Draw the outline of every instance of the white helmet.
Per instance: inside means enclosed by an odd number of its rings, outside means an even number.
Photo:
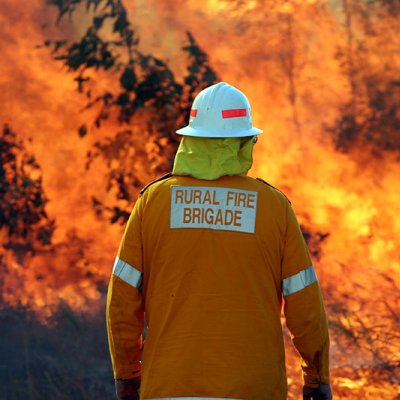
[[[190,114],[189,125],[176,131],[179,134],[189,136],[211,138],[224,138],[253,136],[262,133],[263,131],[252,126],[252,119],[249,101],[243,93],[234,87],[224,82],[220,82],[205,89],[198,94],[194,100]]]

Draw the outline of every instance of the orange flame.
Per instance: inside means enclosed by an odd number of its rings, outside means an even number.
[[[334,341],[332,345],[333,374],[336,393],[343,399],[394,398],[393,386],[388,382],[369,382],[367,372],[361,368],[370,360],[379,363],[383,353],[400,358],[399,338],[387,332],[398,329],[398,298],[400,259],[397,244],[400,237],[400,183],[400,164],[394,153],[387,152],[380,159],[372,156],[369,148],[356,146],[346,153],[339,153],[324,127],[333,125],[342,104],[351,97],[348,77],[344,74],[337,57],[338,48],[348,46],[342,7],[330,7],[328,2],[316,0],[263,2],[185,1],[176,3],[149,0],[126,3],[132,22],[140,37],[142,49],[169,61],[177,77],[183,76],[184,68],[179,51],[186,30],[190,30],[210,56],[211,63],[221,76],[247,94],[252,104],[255,123],[266,131],[256,146],[252,174],[267,179],[288,194],[303,226],[329,235],[321,242],[317,270],[334,321],[368,346],[369,341],[379,341],[378,350],[352,349],[352,360],[342,353],[345,342]],[[94,111],[79,112],[82,102],[72,78],[61,65],[53,61],[47,49],[35,48],[50,37],[75,36],[82,32],[87,18],[83,11],[72,23],[65,21],[55,28],[56,12],[39,0],[33,0],[20,7],[7,0],[0,5],[1,53],[0,75],[1,123],[8,123],[24,138],[33,137],[30,146],[43,170],[44,186],[49,199],[48,212],[57,222],[52,251],[29,256],[23,268],[7,253],[4,299],[11,304],[28,305],[44,316],[49,315],[62,301],[77,309],[96,312],[101,295],[97,289],[99,283],[107,281],[122,229],[96,217],[91,206],[91,195],[105,200],[114,194],[105,192],[103,179],[107,167],[99,163],[89,171],[85,170],[86,154],[95,141],[90,135],[78,140],[76,130]],[[371,70],[382,71],[394,79],[400,65],[399,36],[394,36],[397,20],[386,13],[384,19],[374,19],[375,36],[370,37],[370,49],[364,54]],[[296,355],[288,349],[290,398],[297,398],[299,376]],[[95,134],[103,138],[118,125],[115,121]],[[110,77],[100,76],[96,82],[105,87],[112,84]],[[353,27],[355,40],[362,34],[356,22]],[[357,365],[361,366],[357,377],[350,369]],[[341,301],[346,306],[345,310],[337,308]]]

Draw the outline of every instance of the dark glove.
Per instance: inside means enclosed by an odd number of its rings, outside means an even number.
[[[319,387],[315,388],[310,387],[306,386],[303,386],[303,400],[332,400],[332,395],[331,388],[329,384],[320,384]]]
[[[119,379],[115,380],[115,386],[117,398],[119,400],[139,400],[140,398],[139,392],[140,386],[140,378],[126,379],[128,380]]]

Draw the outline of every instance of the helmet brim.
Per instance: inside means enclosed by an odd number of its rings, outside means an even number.
[[[263,130],[253,127],[247,130],[240,130],[236,132],[229,131],[229,136],[227,136],[227,131],[223,132],[213,131],[211,132],[208,130],[195,129],[189,126],[185,127],[180,129],[176,131],[177,134],[185,136],[199,137],[208,138],[231,138],[248,137],[258,135],[264,132]]]

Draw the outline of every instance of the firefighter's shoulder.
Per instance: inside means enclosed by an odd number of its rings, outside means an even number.
[[[259,178],[257,177],[256,179],[269,187],[278,192],[285,197],[287,201],[291,204],[291,202],[288,197],[287,197],[285,193],[284,193],[279,189],[269,183],[261,178]]]
[[[172,173],[168,173],[154,180],[149,183],[144,187],[141,189],[140,194],[141,195],[151,186],[156,183],[164,180],[167,179],[172,176]]]

